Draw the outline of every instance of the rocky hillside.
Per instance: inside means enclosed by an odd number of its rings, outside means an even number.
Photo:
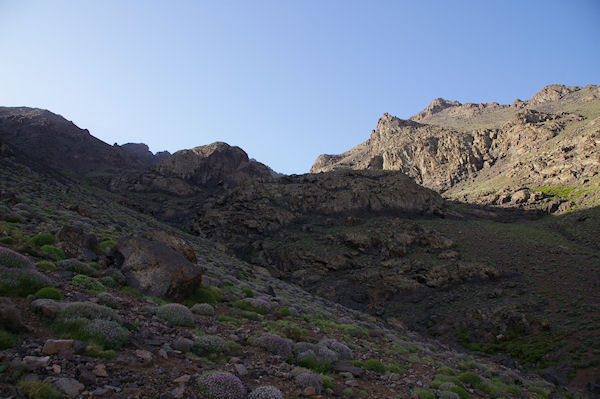
[[[118,204],[117,195],[87,184],[70,185],[33,170],[11,159],[2,158],[0,165],[1,192],[0,203],[0,396],[10,398],[227,398],[231,399],[357,397],[386,399],[396,397],[508,398],[565,396],[566,392],[532,373],[504,366],[493,360],[458,352],[445,345],[426,339],[402,327],[315,296],[271,276],[267,270],[225,255],[208,240],[182,233],[150,217]],[[429,194],[435,205],[440,198]]]
[[[320,155],[311,168],[312,173],[341,169],[378,169],[403,171],[418,183],[443,193],[445,197],[473,203],[544,208],[551,212],[569,209],[575,206],[593,206],[600,203],[598,174],[600,165],[600,86],[590,85],[582,88],[553,85],[544,88],[528,101],[516,100],[512,105],[486,104],[463,104],[437,98],[424,111],[405,121],[385,113],[367,141],[340,155]]]
[[[88,130],[82,129],[60,116],[45,110],[22,107],[16,108],[0,107],[0,141],[9,147],[21,162],[42,168],[49,168],[66,173],[78,175],[107,172],[113,173],[144,168],[147,164],[142,160],[133,156],[128,152],[117,146],[111,146],[92,136]]]

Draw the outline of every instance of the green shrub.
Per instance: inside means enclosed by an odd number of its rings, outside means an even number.
[[[386,370],[385,366],[377,359],[369,359],[364,362],[363,367],[364,369],[381,373],[384,373]]]
[[[44,261],[46,260],[36,263],[36,267],[41,270],[47,272],[53,272],[57,270],[57,269],[54,263],[49,261]]]
[[[156,316],[176,326],[184,326],[188,327],[192,326],[194,322],[193,315],[189,308],[183,305],[175,303],[167,304],[159,307],[156,313]]]
[[[463,388],[459,386],[455,386],[451,388],[450,391],[456,393],[459,397],[461,399],[471,399],[471,397],[469,393]]]
[[[54,243],[54,237],[52,234],[46,233],[42,233],[34,236],[30,239],[28,243],[33,246],[40,248],[45,245],[53,245]]]
[[[103,286],[111,288],[115,288],[117,287],[117,283],[115,281],[111,276],[103,276],[98,280]]]
[[[76,259],[71,258],[61,261],[57,263],[58,266],[64,268],[64,269],[78,274],[85,275],[91,277],[98,277],[98,272],[95,268],[84,262],[82,262]]]
[[[0,330],[0,350],[8,349],[13,347],[15,345],[16,341],[16,336],[10,332],[4,330]]]
[[[215,310],[213,306],[207,303],[195,303],[190,309],[193,313],[201,315],[210,316],[214,315],[215,314]]]
[[[194,353],[200,356],[206,356],[210,354],[224,352],[227,348],[227,344],[225,340],[218,336],[214,335],[205,335],[207,336],[202,336],[195,339],[194,346],[192,350]]]
[[[81,275],[81,274],[73,277],[71,281],[71,285],[78,287],[91,291],[100,292],[107,290],[100,282],[93,279],[86,275]]]
[[[314,353],[310,353],[310,350],[306,355],[300,356],[296,363],[297,365],[313,371],[317,373],[329,373],[332,369],[332,365],[331,361],[323,359],[317,359]]]
[[[260,320],[261,316],[259,313],[251,311],[240,310],[238,314],[238,315],[242,317],[253,321],[257,321]]]
[[[58,335],[83,341],[94,343],[106,349],[117,349],[127,342],[130,333],[120,325],[121,321],[120,317],[110,308],[89,302],[73,302],[64,307],[58,314],[54,327]]]
[[[221,292],[218,288],[214,287],[210,287],[208,288],[197,288],[194,293],[186,302],[191,304],[200,303],[207,303],[214,306],[216,303],[221,301]]]
[[[473,387],[476,387],[483,382],[480,376],[475,373],[471,372],[466,372],[458,376],[459,382],[460,381]]]
[[[50,383],[36,380],[20,380],[17,384],[18,390],[29,399],[58,399],[62,397],[61,393],[55,389],[53,387]]]
[[[217,320],[221,322],[225,322],[233,324],[234,326],[239,327],[241,324],[240,320],[234,317],[223,315],[221,315],[217,317]]]
[[[244,399],[246,396],[246,390],[240,379],[231,373],[220,371],[209,371],[200,376],[198,384],[201,391],[207,399]]]
[[[420,399],[435,399],[435,395],[430,391],[426,389],[420,388],[418,390],[417,388],[414,392],[417,396]]]
[[[247,287],[245,287],[241,289],[242,294],[244,294],[244,296],[248,298],[252,298],[254,297],[254,293],[252,289]]]
[[[438,398],[441,399],[460,399],[460,398],[456,393],[449,391],[442,391],[441,393],[440,391]]]
[[[109,254],[114,247],[116,246],[116,242],[112,240],[108,239],[101,241],[98,245],[98,252],[105,254]]]
[[[281,307],[277,310],[277,314],[282,317],[287,317],[292,316],[292,312],[286,307]]]
[[[57,261],[63,260],[65,257],[64,253],[61,249],[57,248],[52,245],[44,245],[40,248],[42,252],[46,257],[51,259]]]
[[[35,296],[41,298],[58,300],[62,299],[62,294],[59,290],[54,287],[43,287],[35,293]]]
[[[124,328],[117,322],[110,320],[97,319],[91,320],[83,318],[78,318],[74,319],[62,320],[56,323],[56,330],[58,334],[82,341],[94,343],[106,349],[118,349],[126,343],[129,337],[129,331]]]
[[[114,296],[109,293],[105,292],[102,292],[98,294],[98,303],[105,306],[115,309],[118,307],[119,303],[118,299]]]
[[[329,389],[333,389],[334,387],[333,385],[333,381],[331,377],[324,375],[322,377],[323,388]]]
[[[434,377],[434,379],[430,382],[429,387],[436,389],[440,389],[441,385],[447,383],[451,383],[456,385],[460,385],[460,380],[456,377],[447,375],[439,374]]]
[[[248,298],[236,301],[231,304],[235,307],[243,310],[256,312],[264,315],[265,314],[269,313],[271,309],[271,305],[267,302],[261,299],[255,298]]]
[[[58,319],[65,319],[83,318],[91,320],[98,319],[111,320],[121,324],[121,319],[115,311],[107,307],[90,302],[71,302],[61,309],[57,316]]]
[[[95,344],[91,344],[87,346],[85,351],[85,355],[91,357],[112,360],[116,355],[115,351],[111,349],[105,350]]]
[[[20,269],[29,268],[33,265],[30,260],[24,256],[8,248],[0,247],[0,266],[13,269]]]
[[[34,293],[45,286],[50,286],[52,283],[46,276],[37,271],[31,262],[27,258],[20,254],[7,248],[0,247],[0,296],[26,296]]]
[[[17,241],[13,238],[9,236],[4,237],[0,238],[0,244],[11,245],[15,244],[16,242]]]

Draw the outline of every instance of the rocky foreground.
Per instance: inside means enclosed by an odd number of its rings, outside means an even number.
[[[118,204],[112,194],[90,186],[63,184],[4,158],[0,170],[3,185],[0,200],[0,275],[1,311],[0,394],[8,398],[49,398],[68,397],[103,398],[287,398],[308,397],[423,398],[562,397],[566,393],[534,374],[456,351],[437,342],[427,340],[397,324],[385,323],[374,317],[315,296],[275,278],[264,269],[227,256],[205,240],[178,232],[149,217]]]

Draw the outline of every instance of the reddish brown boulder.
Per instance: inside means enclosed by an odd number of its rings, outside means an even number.
[[[122,239],[117,243],[114,253],[129,286],[133,287],[150,296],[160,297],[167,296],[174,299],[182,299],[189,295],[200,285],[202,277],[201,270],[199,266],[191,262],[183,255],[161,242],[152,241],[140,236],[130,236]]]

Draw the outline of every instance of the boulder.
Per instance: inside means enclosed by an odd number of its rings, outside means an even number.
[[[98,243],[97,237],[92,233],[86,233],[81,225],[66,225],[56,235],[56,246],[63,250],[67,258],[74,258],[90,260],[95,260],[98,258],[94,250]]]
[[[183,239],[178,237],[174,234],[170,232],[166,231],[158,230],[149,230],[142,233],[143,237],[151,241],[155,241],[160,242],[183,255],[192,263],[197,263],[196,255],[194,249]]]
[[[158,297],[167,296],[174,299],[184,298],[193,292],[196,287],[200,286],[202,277],[201,270],[199,266],[191,262],[183,255],[161,242],[152,241],[140,236],[129,236],[121,239],[115,247],[113,253],[126,279],[128,285],[141,291],[147,295]]]

